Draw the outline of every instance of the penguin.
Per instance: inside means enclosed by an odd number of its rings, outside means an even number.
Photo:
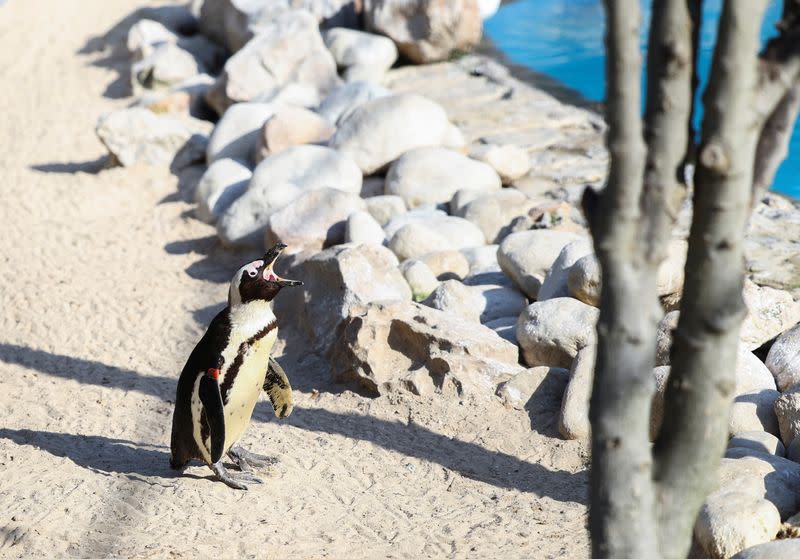
[[[273,463],[271,458],[246,451],[236,444],[248,425],[261,390],[266,392],[278,417],[285,418],[292,412],[292,391],[287,375],[270,354],[277,335],[277,322],[270,303],[284,287],[301,286],[302,281],[285,279],[276,275],[273,269],[276,259],[287,246],[279,243],[267,251],[263,258],[246,264],[237,271],[230,284],[227,307],[217,314],[187,360],[178,381],[172,427],[170,466],[176,470],[183,470],[192,459],[204,460],[219,480],[233,488],[247,490],[245,483],[262,483],[261,479],[254,475],[253,469]],[[236,474],[229,472],[221,462],[226,454],[241,471]]]

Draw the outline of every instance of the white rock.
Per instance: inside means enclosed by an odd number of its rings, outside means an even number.
[[[215,127],[210,137],[207,152],[207,162],[210,164],[219,159],[231,158],[240,160],[252,164],[255,148],[260,130],[263,125],[278,109],[278,105],[263,103],[238,103],[226,111]]]
[[[353,159],[365,174],[371,174],[383,168],[406,152],[418,147],[442,145],[447,136],[450,126],[445,110],[439,105],[424,97],[414,94],[402,94],[374,99],[358,106],[346,116],[337,122],[338,128],[331,141],[330,145]]]
[[[474,274],[482,272],[496,271],[500,271],[500,267],[497,260],[497,255],[498,245],[494,244],[488,246],[464,248],[460,250],[469,264],[469,273]]]
[[[535,299],[538,293],[546,274],[565,245],[582,237],[574,233],[569,232],[542,230],[530,230],[511,234],[504,239],[499,247],[497,255],[498,262],[503,271],[511,277],[515,283],[528,297]]]
[[[309,109],[314,109],[321,103],[322,99],[321,93],[317,87],[309,83],[302,83],[290,82],[277,89],[264,92],[258,95],[254,100],[254,102],[270,103],[283,106],[308,108]]]
[[[116,110],[100,117],[97,123],[96,132],[99,138],[117,162],[124,166],[130,166],[137,162],[143,162],[150,165],[169,166],[176,154],[192,136],[193,131],[181,121],[170,117],[157,115],[146,109],[136,107]]]
[[[747,316],[742,325],[740,338],[749,350],[753,350],[787,330],[800,321],[800,303],[794,301],[792,297],[788,292],[768,287],[758,286],[750,280],[745,280],[743,296],[749,311]]]
[[[795,559],[800,556],[800,539],[784,539],[760,544],[748,548],[736,554],[732,559]]]
[[[466,258],[460,250],[440,250],[427,253],[419,257],[433,272],[437,278],[441,280],[454,279],[461,279],[468,275],[469,271],[469,264]]]
[[[781,521],[779,513],[775,506],[767,500],[734,490],[716,491],[707,498],[700,511],[694,527],[694,534],[703,549],[712,559],[728,559],[743,549],[772,540],[780,529]]]
[[[345,242],[350,243],[356,243],[375,244],[382,245],[386,241],[384,232],[381,226],[366,210],[353,212],[347,219],[345,234]]]
[[[800,481],[800,465],[784,458],[744,448],[729,448],[721,461],[718,473],[718,487],[720,491],[731,490],[743,492],[758,498],[767,499],[777,508],[782,518],[790,517],[800,507],[800,500],[795,489]]]
[[[329,148],[308,145],[289,148],[265,160],[256,167],[247,191],[228,208],[218,221],[217,230],[224,245],[231,246],[262,246],[263,232],[272,213],[285,206],[303,193],[312,190],[329,187],[356,194],[360,191],[361,175],[357,167],[345,157]]]
[[[479,11],[481,19],[485,20],[493,16],[497,11],[501,4],[501,0],[478,0]]]
[[[779,390],[785,391],[800,383],[800,325],[797,325],[779,336],[770,349],[766,359],[766,365],[775,378]]]
[[[569,243],[564,246],[545,277],[539,290],[537,297],[538,301],[560,297],[569,297],[571,294],[568,284],[568,279],[572,266],[585,257],[593,254],[593,245],[591,240],[587,239],[580,239]]]
[[[672,342],[673,331],[677,326],[680,314],[679,311],[672,311],[665,314],[658,326],[656,337],[656,360],[655,365],[660,366],[670,364],[670,354]]]
[[[345,238],[346,221],[350,215],[364,208],[364,203],[358,195],[332,188],[322,188],[307,191],[281,209],[271,214],[265,236],[265,246],[269,247],[281,242],[289,246],[289,250],[297,251],[304,250],[317,250],[344,242]]]
[[[438,210],[433,210],[429,208],[418,208],[416,209],[404,212],[393,217],[384,225],[384,229],[388,238],[390,238],[402,227],[410,223],[418,223],[425,224],[432,220],[447,216],[445,212]]]
[[[323,32],[323,40],[340,69],[353,70],[360,70],[363,74],[363,69],[368,69],[379,77],[394,64],[398,56],[397,49],[391,39],[386,37],[346,28],[332,28]]]
[[[527,174],[531,168],[529,155],[526,151],[513,144],[502,145],[486,144],[476,146],[470,152],[470,157],[474,158],[490,165],[498,174],[505,185],[510,184],[515,180]]]
[[[336,129],[326,119],[307,109],[300,107],[286,107],[278,110],[263,124],[256,137],[254,152],[255,163],[259,163],[268,156],[297,145],[326,143]]]
[[[381,226],[385,226],[393,218],[407,212],[407,208],[402,198],[398,196],[390,195],[378,195],[366,199],[367,210],[372,216]]]
[[[596,352],[596,345],[589,345],[578,351],[570,369],[570,379],[563,397],[561,411],[559,419],[559,431],[564,438],[574,440],[588,439],[591,435],[591,424],[589,418],[589,407],[592,390]]]
[[[378,98],[390,96],[393,92],[381,86],[367,81],[351,81],[333,89],[325,98],[318,108],[318,112],[330,122],[334,124],[350,115],[360,105]]]
[[[211,224],[215,223],[221,214],[240,196],[245,192],[249,183],[252,173],[247,166],[236,160],[227,158],[217,160],[209,166],[199,181],[195,194],[195,201],[197,205],[195,212],[196,217],[202,221]]]
[[[784,444],[778,438],[771,434],[764,431],[750,431],[738,434],[729,441],[728,448],[746,448],[765,453],[783,457],[786,453]]]
[[[595,325],[599,316],[599,310],[571,298],[558,298],[530,304],[519,317],[517,331],[518,340],[523,352],[525,362],[530,366],[538,366],[542,365],[564,367],[569,367],[578,351],[585,347],[596,343]]]
[[[177,43],[179,39],[178,35],[159,22],[149,19],[141,19],[133,24],[130,28],[128,33],[126,45],[129,52],[134,61],[138,61],[152,54],[153,50],[160,45],[167,43]]]
[[[756,355],[740,346],[737,357],[736,376],[736,385],[735,394],[739,394],[755,390],[767,389],[776,390],[775,380],[766,366]]]
[[[501,189],[500,179],[492,168],[485,164],[471,159],[460,153],[440,147],[420,147],[406,152],[391,165],[387,174],[385,188],[386,193],[401,196],[411,209],[422,205],[449,202],[455,192],[460,189],[488,192]]]
[[[780,434],[777,419],[773,410],[774,404],[780,394],[777,390],[764,389],[741,394],[735,397],[730,413],[729,424],[729,434],[733,436],[746,432],[760,430],[776,435]]]
[[[487,240],[496,243],[501,242],[511,231],[511,223],[516,218],[525,215],[536,203],[519,191],[512,188],[503,188],[503,189],[480,195],[479,191],[466,191],[468,192],[477,192],[478,196],[464,205],[460,211],[452,211],[453,204],[451,200],[451,212],[464,218],[476,224],[484,233]],[[465,192],[462,188],[457,194]]]
[[[208,94],[208,102],[221,114],[232,104],[252,100],[261,95],[271,94],[290,82],[304,83],[312,86],[322,93],[329,91],[339,82],[335,62],[323,43],[315,19],[306,11],[299,10],[283,13],[260,28],[259,32],[226,62],[223,72]]]
[[[653,376],[655,388],[651,402],[650,425],[650,430],[649,434],[651,442],[656,439],[660,431],[663,421],[665,401],[665,395],[670,372],[670,366],[660,366],[653,369]]]
[[[289,4],[285,1],[276,1],[264,2],[257,0],[203,0],[198,14],[201,32],[216,42],[226,47],[230,52],[234,53],[240,49],[254,36],[257,31],[270,23],[279,15],[289,10]]]
[[[153,48],[149,55],[132,65],[131,70],[132,87],[134,95],[140,95],[143,89],[160,89],[169,88],[204,72],[205,68],[199,65],[192,54],[174,43],[163,43]]]
[[[412,291],[412,296],[413,300],[419,302],[425,299],[438,287],[440,283],[428,265],[419,260],[414,259],[410,259],[405,261],[400,265],[400,269],[409,285]]]
[[[450,216],[434,216],[427,220],[411,222],[400,228],[389,240],[389,248],[402,260],[421,256],[437,250],[448,249],[456,250],[469,247],[481,246],[485,244],[485,239],[480,229],[464,219]]]
[[[447,280],[440,284],[423,303],[427,306],[447,312],[456,314],[470,321],[484,323],[505,317],[518,317],[527,304],[525,297],[515,289],[496,285],[484,285],[468,286],[456,280]]]

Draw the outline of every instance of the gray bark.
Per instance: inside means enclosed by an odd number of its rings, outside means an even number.
[[[642,134],[640,87],[641,60],[639,49],[639,0],[606,0],[607,26],[607,114],[610,126],[607,141],[612,160],[607,187],[600,196],[587,189],[585,204],[603,273],[598,336],[598,348],[590,412],[592,427],[592,452],[590,524],[594,557],[634,558],[649,557],[656,534],[647,421],[642,421],[642,410],[648,410],[653,388],[651,374],[657,314],[654,277],[648,266],[642,266],[642,250],[637,244],[641,230],[640,198],[644,173],[645,147]]]
[[[753,195],[752,202],[754,206],[772,185],[779,166],[788,154],[788,148],[795,122],[800,111],[800,85],[794,84],[786,93],[765,123],[761,133],[756,152],[753,185]]]
[[[740,326],[746,312],[742,297],[743,277],[743,238],[750,207],[754,155],[759,132],[754,109],[758,72],[756,54],[759,44],[759,24],[768,0],[728,0],[724,5],[708,88],[704,96],[705,113],[695,179],[694,206],[680,319],[674,338],[671,356],[672,367],[665,398],[664,424],[654,447],[655,465],[654,479],[658,496],[661,553],[664,558],[683,558],[688,551],[695,516],[705,496],[712,487],[715,474],[727,440],[728,417],[735,383],[735,368]]]

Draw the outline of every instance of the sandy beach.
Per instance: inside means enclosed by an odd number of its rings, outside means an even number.
[[[259,404],[243,445],[281,459],[262,484],[242,493],[213,480],[209,468],[198,464],[179,477],[168,468],[169,433],[176,381],[187,356],[213,316],[224,304],[229,278],[252,254],[223,251],[211,227],[195,219],[174,175],[159,167],[105,168],[106,152],[93,131],[99,115],[128,105],[127,60],[119,50],[135,8],[159,3],[128,0],[75,0],[48,3],[11,0],[0,7],[0,113],[3,241],[1,279],[0,369],[4,380],[0,400],[0,557],[499,557],[588,557],[586,528],[587,450],[585,443],[560,440],[556,434],[560,394],[539,390],[526,411],[507,409],[496,400],[477,405],[406,395],[372,398],[330,382],[326,362],[283,333],[279,343],[279,358],[295,386],[296,409],[290,418],[279,423],[265,397]]]

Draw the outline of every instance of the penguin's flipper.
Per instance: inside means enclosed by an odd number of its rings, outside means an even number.
[[[268,368],[263,387],[263,390],[267,393],[272,404],[277,417],[282,418],[288,417],[291,413],[293,408],[293,400],[292,389],[287,376],[283,369],[276,360],[270,357],[268,363]]]
[[[225,444],[225,427],[224,410],[222,398],[218,381],[214,378],[204,374],[201,378],[199,386],[199,396],[204,408],[205,414],[210,428],[211,450],[211,457],[212,463],[217,463],[222,457]]]

